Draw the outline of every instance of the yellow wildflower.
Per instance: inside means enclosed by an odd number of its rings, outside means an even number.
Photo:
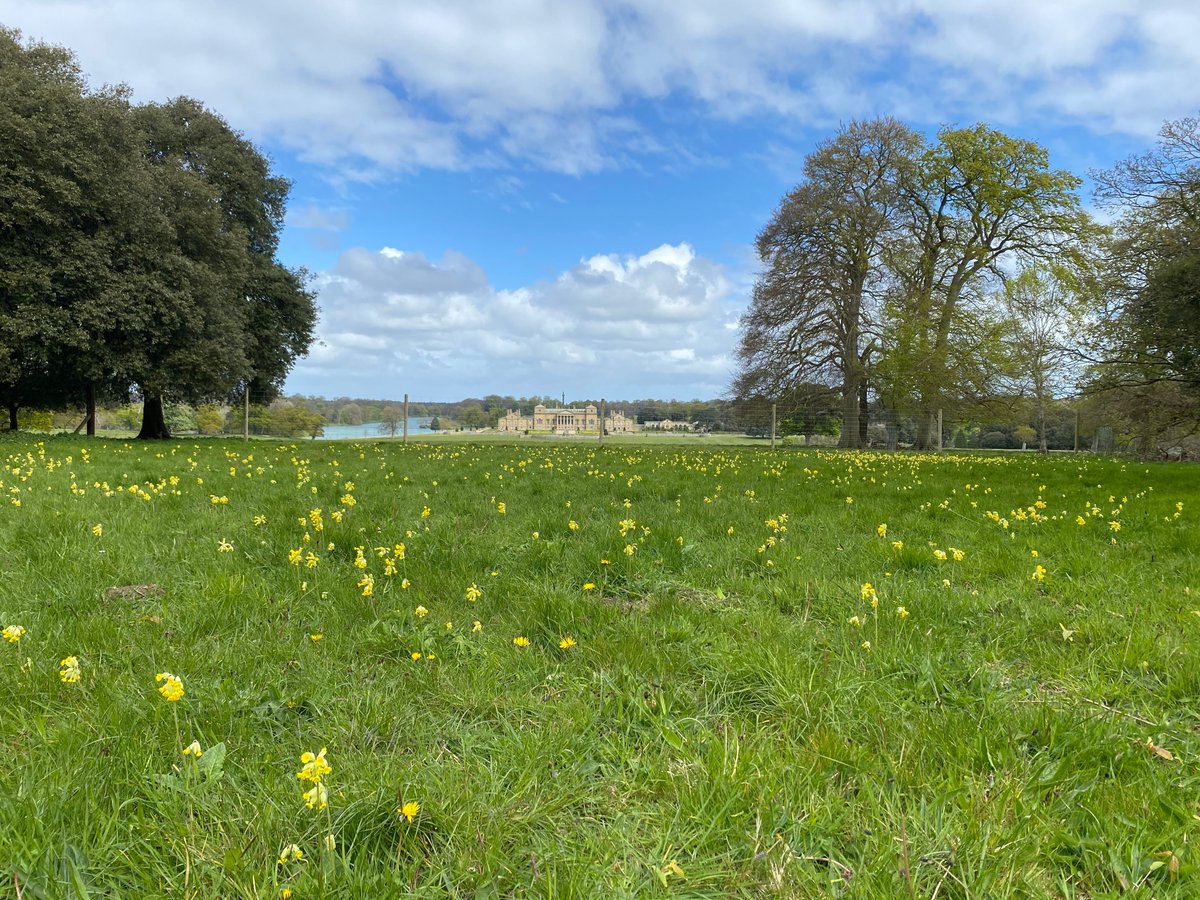
[[[230,552],[234,549],[233,545],[229,541],[225,539],[220,539],[218,546],[218,552]]]
[[[2,635],[4,639],[13,644],[18,643],[22,636],[26,633],[26,629],[20,625],[9,625],[4,628]]]
[[[423,618],[427,615],[428,611],[423,605],[420,605],[414,609],[414,613],[417,618]]]
[[[468,602],[475,603],[482,595],[482,591],[474,581],[465,591],[465,597]]]
[[[168,672],[161,672],[156,674],[155,679],[160,685],[157,690],[161,694],[163,698],[169,702],[176,702],[182,698],[184,694],[184,690],[182,680],[177,676]]]
[[[882,523],[878,525],[876,530],[879,537],[886,537],[888,527],[886,523]]]
[[[202,756],[202,750],[201,746],[197,740],[193,740],[190,744],[181,751],[183,756],[192,756],[198,759],[198,758]]]
[[[561,639],[559,645],[560,649],[568,650],[578,645],[574,638],[568,635]]]
[[[304,793],[303,797],[308,808],[316,810],[323,810],[327,805],[328,790],[323,783],[315,783],[313,787]]]
[[[396,811],[405,818],[410,824],[416,817],[421,809],[420,804],[414,801],[407,801]]]
[[[63,683],[78,683],[81,679],[81,675],[79,663],[76,656],[68,656],[60,661],[60,678]]]
[[[98,538],[103,535],[103,527],[101,523],[97,523],[92,527],[91,532],[94,536]]]
[[[324,776],[331,773],[332,769],[326,758],[327,748],[322,747],[319,753],[315,754],[308,750],[301,755],[302,770],[296,774],[298,780],[310,782],[316,784],[321,782]]]
[[[528,639],[523,636],[519,636],[513,639],[513,644],[519,648],[523,648],[528,647],[530,643]]]
[[[281,866],[291,862],[300,861],[303,857],[303,852],[297,844],[293,843],[283,849],[278,858],[277,864]]]

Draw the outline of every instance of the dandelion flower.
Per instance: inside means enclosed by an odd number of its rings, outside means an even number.
[[[157,690],[168,702],[175,702],[181,699],[184,694],[184,690],[182,680],[177,676],[168,672],[161,672],[156,674],[155,681],[161,684]]]
[[[411,660],[415,662],[423,658],[421,652],[413,651],[410,655]]]
[[[513,644],[519,648],[523,648],[528,647],[530,643],[528,639],[523,636],[518,636],[513,639]]]
[[[414,801],[407,801],[402,806],[397,809],[398,813],[411,823],[416,817],[420,810],[420,804]]]
[[[574,638],[568,635],[562,638],[559,643],[560,649],[568,650],[578,645]]]
[[[319,643],[323,638],[323,633],[310,633],[308,636],[310,640],[314,643]]]
[[[60,662],[60,678],[63,683],[78,683],[81,679],[81,673],[79,663],[77,657],[72,655],[64,658]]]
[[[2,635],[4,639],[13,644],[18,643],[22,636],[26,633],[26,629],[20,625],[9,625],[3,629]]]
[[[586,591],[590,591],[594,590],[597,586],[593,583],[589,582],[583,585],[582,590]]]

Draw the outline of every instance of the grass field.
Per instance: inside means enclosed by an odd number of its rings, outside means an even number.
[[[202,440],[150,443],[0,438],[0,673],[0,897],[784,896],[803,897],[1196,897],[1200,803],[1200,469],[1089,457],[858,454],[665,443],[338,443]]]

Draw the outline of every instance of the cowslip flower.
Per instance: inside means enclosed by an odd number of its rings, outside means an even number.
[[[329,774],[333,771],[326,758],[327,748],[322,747],[319,753],[315,754],[309,750],[301,755],[302,770],[295,775],[299,780],[319,784],[325,775]]]
[[[422,605],[418,605],[414,610],[414,615],[418,618],[424,618],[428,614],[428,610]]]
[[[886,523],[882,523],[878,525],[876,530],[879,537],[886,537],[888,527]]]
[[[234,548],[232,543],[225,539],[221,539],[218,544],[218,552],[231,552]]]
[[[901,540],[896,540],[892,542],[892,548],[896,551],[900,551],[904,549],[904,542]]]
[[[181,751],[183,756],[192,756],[198,759],[198,758],[202,756],[202,750],[201,746],[197,740],[193,740],[190,744]]]
[[[297,844],[293,843],[285,847],[279,855],[277,864],[281,866],[293,862],[301,860],[305,854]]]
[[[64,658],[60,662],[60,678],[63,683],[78,683],[81,679],[81,673],[79,663],[77,657],[72,655]]]
[[[472,624],[472,632],[477,633],[482,630],[482,623],[478,620],[474,620]]]
[[[20,625],[9,625],[3,629],[2,635],[4,639],[13,644],[18,643],[22,636],[26,633],[26,629]]]
[[[1031,576],[1031,580],[1039,582],[1044,581],[1047,571],[1041,564],[1037,564],[1034,572]]]
[[[897,616],[902,619],[908,617],[910,613],[904,606],[899,606],[896,610]]]
[[[944,550],[938,549],[934,549],[933,554],[936,559],[940,561],[945,561],[947,558],[947,554]]]
[[[309,809],[313,809],[318,811],[324,809],[327,805],[328,792],[326,786],[322,783],[318,782],[310,789],[304,792],[303,797]]]
[[[420,804],[414,801],[408,801],[396,810],[402,816],[410,823],[415,819],[420,810]]]
[[[91,532],[96,538],[102,537],[103,533],[103,527],[101,523],[97,523],[92,527]]]
[[[874,599],[876,596],[876,590],[871,583],[867,582],[862,584],[860,591],[861,599],[867,601]]]
[[[482,591],[474,581],[465,591],[465,599],[469,602],[475,603],[482,595]]]
[[[169,702],[175,702],[181,699],[184,694],[184,690],[182,680],[177,676],[168,672],[161,672],[156,674],[155,679],[160,685],[157,690],[163,698]]]

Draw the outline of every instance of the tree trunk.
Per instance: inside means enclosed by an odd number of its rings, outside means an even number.
[[[89,381],[86,390],[86,412],[87,436],[94,437],[96,432],[96,391],[94,382]]]
[[[9,413],[9,430],[14,432],[19,430],[18,419],[18,405],[10,402],[7,405]]]
[[[1039,446],[1038,450],[1039,454],[1044,454],[1048,453],[1045,423],[1044,404],[1043,397],[1039,394],[1037,401],[1037,410],[1039,441]]]
[[[917,417],[917,449],[924,451],[937,450],[937,419],[936,412],[920,411]]]
[[[838,446],[845,449],[858,449],[861,444],[859,429],[860,405],[859,392],[859,378],[857,373],[847,372],[843,382],[843,404],[841,428],[841,433]]]
[[[886,449],[890,452],[895,452],[898,448],[899,429],[896,410],[891,409],[886,409],[886,420],[887,442]]]
[[[144,401],[142,426],[137,438],[140,440],[169,439],[171,436],[166,426],[161,395],[146,396]]]
[[[868,392],[868,386],[867,379],[863,378],[860,383],[859,388],[859,415],[858,420],[859,442],[860,447],[867,447],[869,443],[868,431],[869,419]]]

